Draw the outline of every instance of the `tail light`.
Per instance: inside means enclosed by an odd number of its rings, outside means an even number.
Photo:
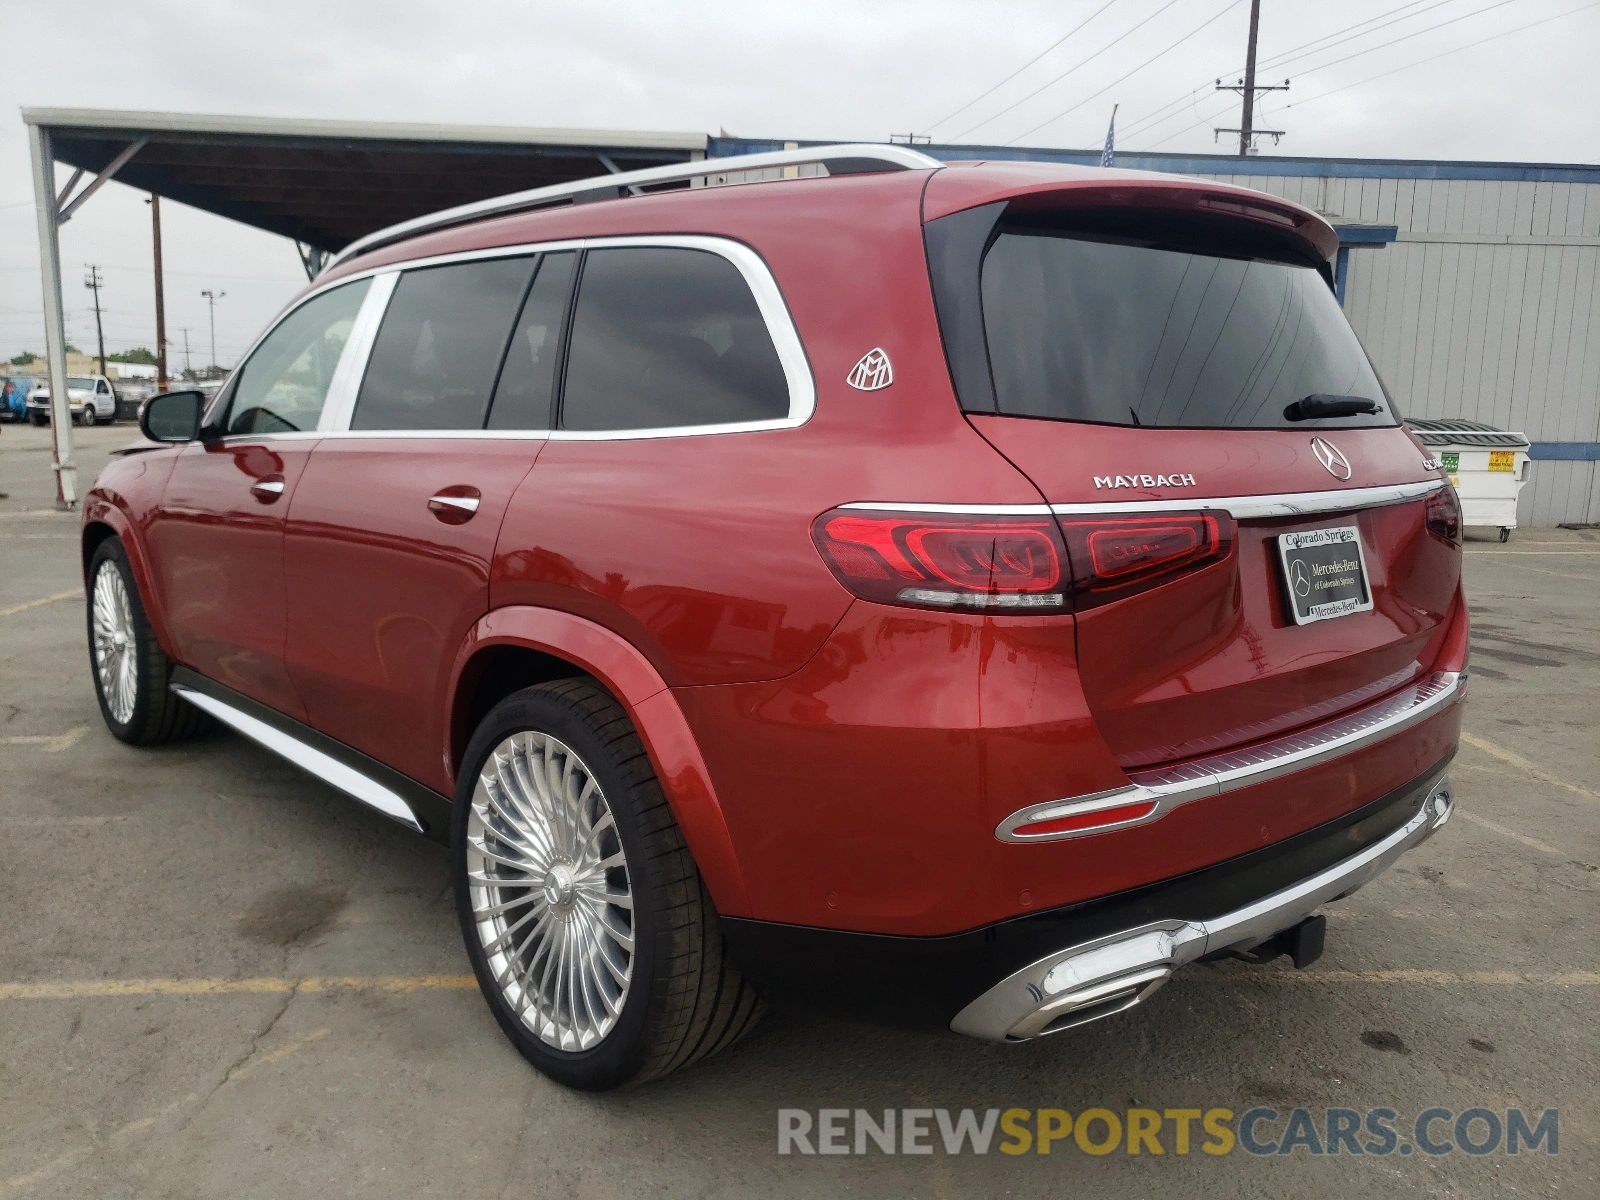
[[[1425,506],[1425,521],[1427,529],[1436,536],[1455,545],[1462,544],[1462,516],[1458,497],[1454,487],[1447,483],[1428,495]]]
[[[946,516],[836,509],[822,515],[813,523],[813,540],[833,573],[856,596],[885,603],[935,608],[1046,612],[1065,611],[1065,554],[1055,520],[1047,516]]]
[[[1226,513],[1202,513],[1072,519],[1064,518],[1060,522],[1073,568],[1075,605],[1079,610],[1135,594],[1187,572],[1224,560],[1231,551],[1235,534],[1234,519]]]

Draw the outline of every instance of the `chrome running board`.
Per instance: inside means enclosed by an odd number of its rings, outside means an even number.
[[[172,692],[194,706],[349,796],[418,832],[425,832],[425,827],[412,808],[399,794],[347,764],[233,705],[181,683],[174,682],[170,686]]]
[[[1096,835],[1156,821],[1183,804],[1261,783],[1320,764],[1386,739],[1433,716],[1464,698],[1466,673],[1438,672],[1376,703],[1320,725],[1237,750],[1221,752],[1170,767],[1128,772],[1129,786],[1028,806],[1013,813],[998,824],[994,836],[1007,843],[1032,843]],[[1028,827],[1072,818],[1084,818],[1076,828],[1030,834]],[[1090,822],[1093,813],[1138,808],[1137,815],[1100,824]]]

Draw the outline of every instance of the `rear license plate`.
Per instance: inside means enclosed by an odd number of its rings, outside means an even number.
[[[1373,604],[1366,577],[1364,557],[1358,530],[1355,525],[1281,534],[1277,540],[1286,592],[1295,623],[1301,625],[1372,609]]]

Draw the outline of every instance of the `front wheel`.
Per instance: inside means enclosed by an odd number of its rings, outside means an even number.
[[[169,691],[168,680],[172,666],[148,623],[121,541],[113,536],[97,546],[88,570],[88,636],[91,666],[100,708],[107,727],[119,740],[136,745],[152,745],[188,737],[205,726],[206,716]]]
[[[717,914],[629,718],[614,699],[588,680],[567,679],[519,691],[493,708],[470,740],[458,786],[452,844],[458,909],[470,959],[484,996],[504,1033],[535,1067],[558,1082],[584,1090],[603,1090],[657,1078],[718,1051],[753,1029],[764,1007],[725,954]]]
[[[95,425],[97,418],[97,414],[95,408],[91,405],[86,405],[80,419],[82,426],[89,427]]]

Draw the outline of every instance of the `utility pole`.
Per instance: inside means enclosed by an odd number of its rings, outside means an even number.
[[[159,197],[153,193],[147,202],[151,207],[152,223],[155,300],[157,383],[158,391],[164,391],[168,388],[167,345],[165,329],[164,292]]]
[[[214,292],[210,290],[202,290],[201,295],[207,298],[210,311],[210,330],[211,360],[208,366],[208,373],[218,365],[216,353],[214,308],[215,302],[226,296],[225,292]]]
[[[90,273],[85,282],[85,287],[93,291],[96,322],[98,350],[99,374],[106,375],[106,363],[99,291],[103,281],[99,275],[99,266],[85,264]]]
[[[190,355],[189,335],[190,331],[190,327],[181,327],[179,331],[183,334],[184,344],[184,352],[185,366],[184,373],[186,377],[192,374],[192,369]]]
[[[1239,84],[1225,86],[1218,79],[1217,90],[1231,90],[1241,92],[1241,125],[1237,129],[1217,128],[1214,134],[1237,133],[1239,137],[1238,155],[1242,157],[1255,153],[1255,137],[1259,134],[1273,137],[1275,145],[1285,133],[1281,130],[1259,130],[1254,129],[1255,107],[1255,93],[1264,91],[1288,90],[1289,80],[1280,85],[1256,86],[1257,47],[1260,11],[1260,0],[1251,0],[1246,65],[1243,78]]]

